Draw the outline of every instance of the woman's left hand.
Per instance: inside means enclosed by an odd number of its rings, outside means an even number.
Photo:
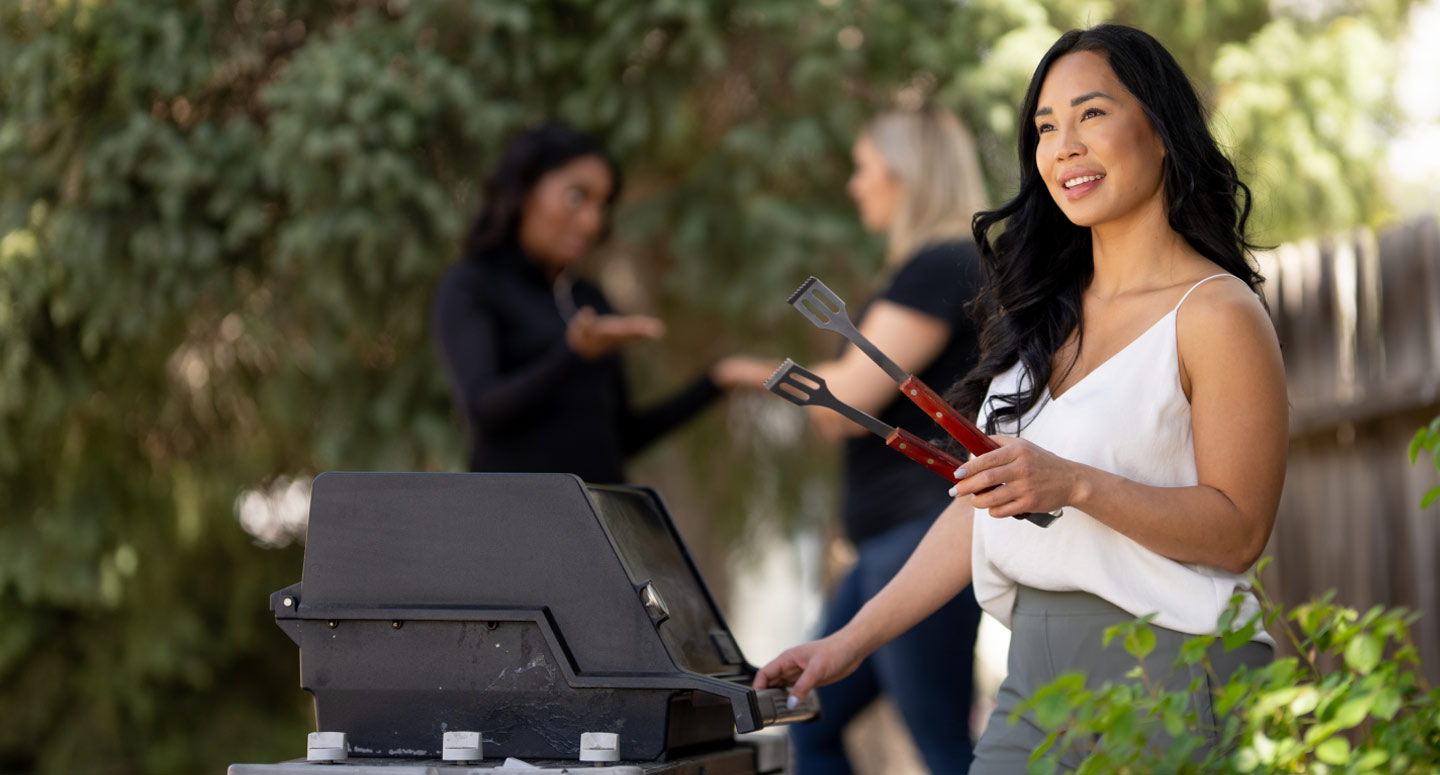
[[[961,478],[950,492],[957,497],[972,495],[974,508],[988,509],[991,517],[1011,517],[1018,514],[1051,512],[1074,503],[1080,480],[1081,466],[1054,455],[1026,440],[1000,436],[991,436],[1001,448],[968,460],[955,474]],[[1004,485],[983,493],[978,492],[996,485]]]

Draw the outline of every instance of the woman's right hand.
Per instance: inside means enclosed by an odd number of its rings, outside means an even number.
[[[764,383],[779,367],[782,362],[777,359],[760,358],[744,355],[731,355],[716,362],[709,372],[711,379],[723,390],[746,389],[764,390]]]
[[[788,649],[759,670],[752,685],[757,690],[773,687],[791,687],[789,693],[795,704],[804,700],[813,688],[836,682],[853,673],[867,654],[853,645],[842,630],[827,637]]]
[[[586,306],[577,311],[567,324],[566,341],[571,350],[585,360],[598,360],[611,354],[623,347],[636,342],[657,339],[664,335],[665,329],[663,322],[653,317],[643,316],[597,315],[592,307]]]

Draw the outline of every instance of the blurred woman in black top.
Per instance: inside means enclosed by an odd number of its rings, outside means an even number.
[[[901,366],[931,385],[950,385],[974,365],[978,343],[966,307],[976,292],[979,259],[969,232],[971,216],[984,206],[984,192],[973,144],[963,126],[948,112],[932,110],[880,114],[866,124],[852,148],[855,168],[847,188],[867,229],[889,236],[882,290],[859,315],[859,330]],[[825,714],[821,721],[792,727],[797,775],[850,773],[842,744],[843,728],[880,693],[892,698],[932,772],[965,773],[970,759],[969,710],[973,687],[973,652],[980,611],[973,595],[961,594],[923,622],[874,653],[849,678],[818,689]],[[844,441],[843,518],[846,535],[856,548],[857,564],[839,584],[825,608],[824,635],[841,627],[894,576],[950,499],[945,481],[874,440],[862,429],[828,410],[811,410],[812,425],[825,437]],[[945,435],[922,411],[901,397],[889,377],[852,345],[835,360],[815,367],[837,397],[891,424],[931,438]]]
[[[463,256],[441,280],[432,305],[432,331],[448,371],[457,405],[469,424],[471,471],[575,473],[588,482],[622,483],[624,459],[694,415],[728,388],[759,387],[777,364],[741,356],[725,357],[671,398],[641,411],[631,405],[618,352],[625,346],[663,336],[663,322],[650,317],[615,314],[598,287],[576,276],[575,267],[608,233],[610,211],[619,195],[621,179],[618,167],[594,139],[556,123],[523,133],[512,142],[485,181],[484,206],[471,226]]]

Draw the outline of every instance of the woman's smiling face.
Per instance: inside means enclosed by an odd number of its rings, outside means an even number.
[[[1164,146],[1137,99],[1123,86],[1102,54],[1081,50],[1056,59],[1044,79],[1033,119],[1039,139],[1035,150],[1037,167],[1051,195],[1064,214],[1076,225],[1090,227],[1127,220],[1154,207],[1163,218],[1163,174]]]

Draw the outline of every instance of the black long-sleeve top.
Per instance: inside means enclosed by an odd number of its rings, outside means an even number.
[[[468,422],[471,471],[573,473],[590,483],[623,483],[623,459],[693,416],[720,394],[718,387],[705,374],[675,396],[639,412],[631,406],[619,355],[588,362],[570,350],[565,339],[566,322],[552,286],[541,269],[514,244],[497,248],[492,255],[463,258],[446,273],[437,290],[431,309],[432,334],[448,371],[456,404]],[[592,307],[599,315],[612,310],[597,286],[576,280],[563,303],[568,308]]]

